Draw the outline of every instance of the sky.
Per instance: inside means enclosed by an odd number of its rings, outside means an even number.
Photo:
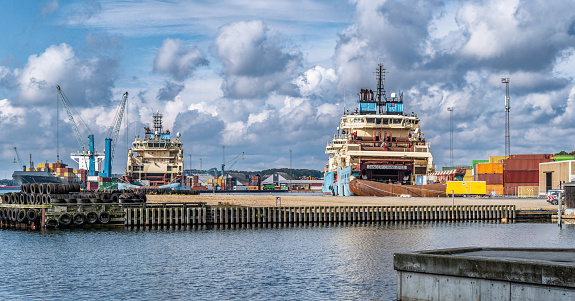
[[[404,92],[405,112],[415,112],[421,119],[421,129],[430,145],[437,168],[450,165],[450,115],[446,108],[453,107],[453,165],[470,165],[471,161],[505,154],[505,87],[500,78],[510,78],[510,126],[511,154],[553,153],[574,150],[575,126],[575,26],[574,3],[567,1],[437,1],[313,0],[139,1],[26,1],[4,0],[0,7],[0,178],[9,178],[18,165],[14,162],[16,146],[24,162],[55,162],[57,155],[65,163],[77,169],[69,154],[81,150],[72,126],[58,98],[56,86],[60,85],[77,114],[80,133],[86,144],[88,133],[94,134],[96,150],[101,151],[124,92],[128,92],[128,105],[114,154],[113,173],[122,173],[126,166],[127,146],[151,124],[153,111],[162,113],[164,128],[181,133],[186,167],[209,169],[230,161],[244,153],[231,169],[255,171],[270,168],[304,168],[322,170],[327,162],[325,146],[335,132],[344,109],[356,108],[359,89],[376,89],[375,71],[379,63],[387,69],[385,87],[388,92]]]

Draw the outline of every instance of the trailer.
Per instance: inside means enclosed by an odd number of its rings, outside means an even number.
[[[466,196],[479,195],[486,195],[486,181],[448,181],[446,188],[446,194],[449,195],[453,194],[454,195]]]

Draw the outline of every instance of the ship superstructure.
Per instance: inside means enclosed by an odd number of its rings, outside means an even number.
[[[406,185],[414,185],[416,176],[425,175],[434,171],[433,160],[429,145],[420,129],[420,120],[415,113],[404,114],[403,107],[403,93],[393,93],[387,98],[384,86],[385,69],[380,64],[377,71],[378,86],[376,92],[368,89],[361,89],[358,101],[359,107],[352,112],[346,111],[342,117],[336,134],[331,141],[327,144],[325,153],[329,156],[325,169],[323,191],[328,194],[339,195],[350,195],[354,194],[349,190],[349,182],[354,178],[391,184]]]
[[[183,150],[179,132],[176,136],[176,139],[172,139],[169,129],[164,131],[162,124],[162,114],[158,112],[153,114],[153,125],[152,129],[145,127],[145,138],[136,138],[128,152],[128,158],[125,182],[139,186],[148,186],[155,187],[178,183],[181,179],[183,167]]]

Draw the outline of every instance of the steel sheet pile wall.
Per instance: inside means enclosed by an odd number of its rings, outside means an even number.
[[[522,191],[522,187],[531,187],[531,190],[538,191],[539,181],[539,163],[553,162],[553,156],[550,154],[537,154],[535,155],[511,155],[508,159],[503,161],[503,167],[504,195],[519,195]]]
[[[188,204],[153,204],[125,206],[125,226],[176,226],[199,225],[248,224],[326,223],[333,222],[370,222],[403,221],[448,221],[499,220],[503,219],[516,220],[515,205],[481,205],[459,206],[325,206],[303,207],[259,207],[211,206]]]

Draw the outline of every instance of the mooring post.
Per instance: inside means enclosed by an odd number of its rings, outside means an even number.
[[[558,225],[561,229],[562,225],[562,218],[561,214],[562,204],[562,195],[560,192],[558,195]]]

